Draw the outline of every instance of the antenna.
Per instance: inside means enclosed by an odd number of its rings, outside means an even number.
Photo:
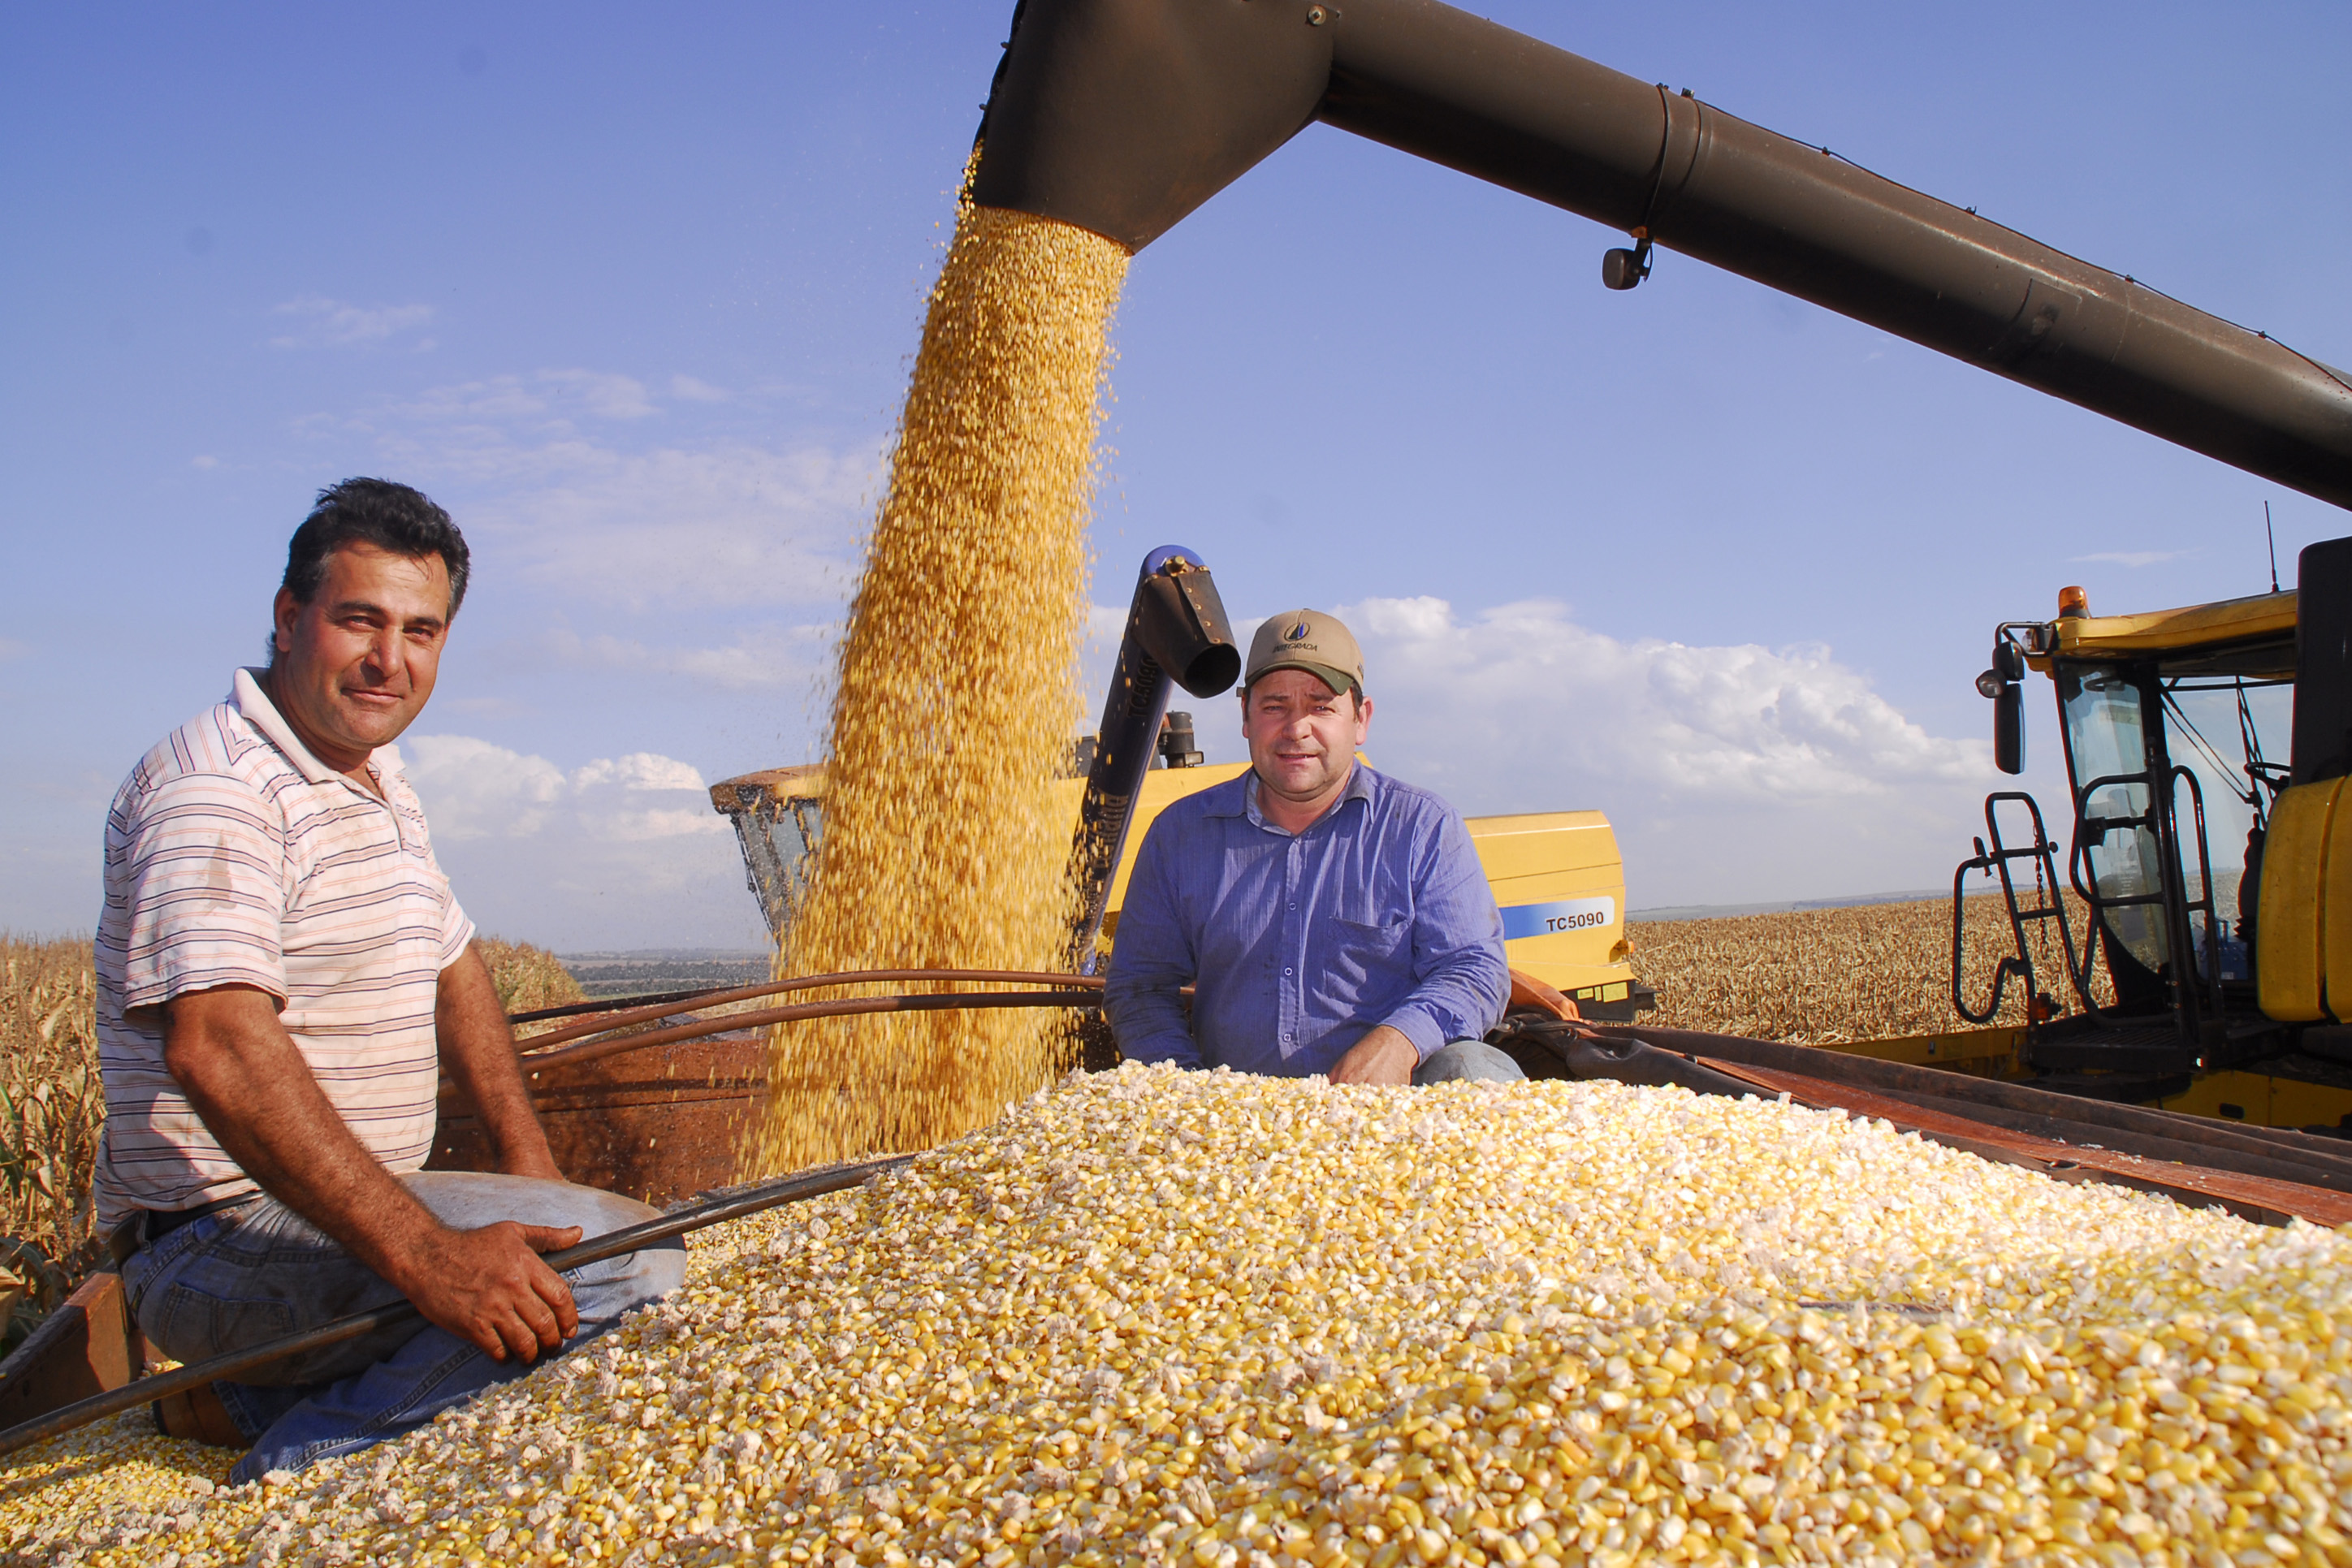
[[[2274,532],[2273,528],[2270,503],[2266,498],[2264,504],[2266,537],[2269,547],[2271,575],[2271,592],[2280,592],[2276,566]]]

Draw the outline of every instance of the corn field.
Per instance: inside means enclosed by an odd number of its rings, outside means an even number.
[[[90,1174],[105,1114],[94,1029],[94,977],[89,943],[80,940],[28,941],[0,932],[0,1304],[10,1347],[35,1313],[55,1304],[68,1282],[87,1273],[102,1249],[91,1232]]]
[[[486,936],[479,939],[483,956],[489,967],[502,1006],[510,1015],[587,1000],[582,987],[551,953],[529,944]],[[525,1036],[558,1026],[562,1019],[544,1024],[522,1026],[517,1032]]]
[[[1658,1010],[1643,1018],[1656,1024],[1819,1046],[1969,1029],[1950,1001],[1951,910],[1948,901],[1936,901],[1669,922],[1629,923],[1635,970],[1658,994]],[[1966,904],[1965,988],[1971,1008],[1986,1007],[1999,959],[2015,952],[2004,906],[1998,897],[1975,897]],[[2077,1009],[2053,922],[2042,922],[2033,956],[2037,986],[2067,1013]],[[1996,1023],[2020,1026],[2027,1021],[2025,988],[2012,978]],[[2068,915],[2078,946],[2089,921],[2086,907],[2069,893]],[[2102,1005],[2113,1003],[2112,990],[2102,978],[2093,988]]]

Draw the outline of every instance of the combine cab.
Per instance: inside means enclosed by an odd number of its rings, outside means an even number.
[[[2029,669],[2053,683],[2065,751],[2074,819],[2063,851],[2028,796],[2005,791],[1987,800],[1989,842],[1960,871],[1998,873],[2008,891],[2014,953],[2003,958],[2000,979],[2023,979],[2033,1000],[2022,1056],[2042,1088],[2267,1125],[2335,1133],[2352,1129],[2352,852],[2336,806],[2352,758],[2352,538],[2305,549],[2296,590],[2150,613],[2095,617],[2079,588],[2063,591],[2055,621],[2003,623],[1979,688],[1995,702],[1997,761],[2011,774],[2023,770],[2022,682]],[[1990,1017],[2000,989],[1978,1011],[1962,989],[1956,878],[1954,1001],[1971,1019]],[[2061,880],[2081,900],[2070,916],[2056,894]]]

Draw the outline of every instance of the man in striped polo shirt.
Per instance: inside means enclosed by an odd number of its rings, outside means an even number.
[[[166,1431],[250,1449],[231,1475],[238,1482],[394,1437],[680,1283],[685,1254],[677,1241],[559,1276],[539,1255],[653,1216],[646,1205],[563,1181],[533,1113],[502,1008],[467,920],[440,871],[393,744],[425,705],[468,572],[467,547],[444,510],[407,486],[356,478],[327,489],[293,538],[275,607],[269,666],[236,672],[231,695],[151,750],[115,796],[106,828],[104,904],[96,938],[100,1051],[109,1109],[94,1195],[136,1319],[150,1341],[184,1363],[229,1353],[406,1297],[425,1318],[158,1405]],[[472,1099],[498,1155],[499,1174],[424,1172],[444,1071]]]

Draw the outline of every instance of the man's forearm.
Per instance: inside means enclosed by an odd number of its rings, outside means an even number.
[[[579,1326],[576,1309],[565,1282],[537,1254],[576,1242],[581,1229],[500,1222],[463,1231],[444,1226],[356,1138],[315,1079],[299,1047],[279,1023],[272,997],[250,987],[224,987],[178,998],[164,1006],[166,1068],[221,1146],[265,1191],[310,1220],[416,1304],[427,1320],[501,1360],[514,1355],[527,1362],[559,1346]]]
[[[562,1179],[533,1108],[513,1037],[491,976],[476,943],[441,973],[436,994],[436,1030],[441,1065],[474,1106],[501,1173]]]
[[[1145,1062],[1172,1061],[1188,1069],[1202,1066],[1200,1051],[1188,1026],[1179,983],[1171,982],[1163,987],[1114,983],[1106,988],[1105,1011],[1124,1058]]]
[[[1451,1040],[1481,1038],[1501,1019],[1510,994],[1507,960],[1497,948],[1476,943],[1423,960],[1424,967],[1412,991],[1381,1021],[1411,1038],[1423,1061]]]
[[[322,1091],[293,1040],[278,1023],[271,998],[246,988],[225,988],[166,1004],[166,1066],[222,1148],[263,1190],[303,1216],[384,1278],[404,1287],[405,1264],[421,1239],[439,1228],[437,1221],[358,1140]]]

